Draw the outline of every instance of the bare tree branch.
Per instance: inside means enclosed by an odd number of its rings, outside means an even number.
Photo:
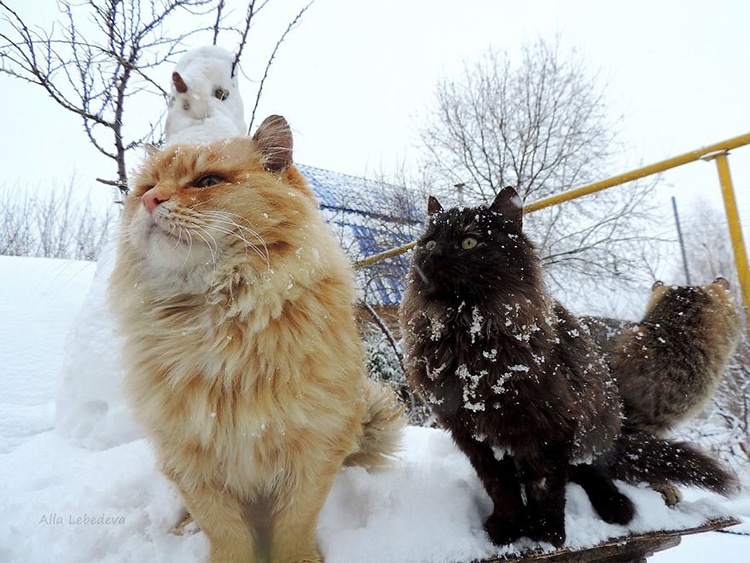
[[[247,41],[248,34],[256,13],[255,10],[255,0],[250,0],[247,8],[244,27],[242,31],[241,36],[236,54],[235,59],[232,65],[231,73],[233,77],[236,72],[236,68],[239,63]]]
[[[420,129],[425,154],[423,166],[437,190],[450,203],[455,203],[454,184],[464,184],[467,203],[489,202],[505,185],[514,185],[526,203],[604,178],[618,146],[597,77],[589,74],[583,62],[574,56],[563,57],[559,43],[539,41],[524,47],[517,58],[491,51],[473,65],[465,65],[461,75],[441,80],[435,90],[435,109]],[[564,289],[606,277],[626,285],[645,277],[637,247],[646,241],[645,231],[654,205],[648,197],[656,182],[642,182],[611,190],[529,215],[525,220],[526,228],[539,246],[552,282]]]
[[[221,30],[241,28],[233,22],[227,23],[226,0],[58,0],[61,17],[46,30],[29,24],[29,18],[16,8],[11,8],[5,0],[0,0],[0,20],[9,25],[0,29],[0,73],[42,88],[57,105],[81,118],[85,135],[96,150],[116,165],[116,179],[102,182],[119,188],[123,194],[127,193],[127,155],[134,148],[149,142],[158,142],[154,119],[136,122],[132,109],[137,99],[141,108],[148,99],[165,106],[168,92],[157,77],[162,65],[172,63],[181,52],[185,43],[195,35],[210,34],[215,45]],[[257,16],[271,0],[249,0],[233,69],[238,64]],[[254,114],[272,63],[282,42],[300,21],[311,2],[301,10],[283,32],[268,60],[255,100]],[[213,16],[209,25],[200,25],[209,16]]]
[[[216,10],[216,18],[213,29],[213,37],[212,44],[216,46],[222,18],[223,10],[225,6],[225,0],[219,0]],[[234,64],[232,70],[232,77],[234,74]],[[236,59],[235,62],[236,63],[238,59]]]
[[[303,7],[289,24],[278,40],[267,62],[264,73],[259,85],[248,126],[248,134],[252,129],[256,114],[257,108],[261,98],[265,82],[269,74],[270,68],[276,56],[278,49],[285,40],[288,35],[300,22],[304,14],[308,10],[315,0],[312,0]],[[243,40],[242,46],[245,45]]]
[[[127,171],[126,154],[130,148],[147,141],[153,127],[126,140],[124,127],[126,112],[132,97],[147,93],[161,100],[166,93],[152,76],[152,71],[170,59],[179,43],[204,28],[193,26],[192,30],[167,35],[166,31],[177,14],[203,18],[211,9],[212,0],[86,0],[79,2],[64,0],[58,2],[62,19],[51,26],[49,31],[30,26],[21,14],[0,0],[0,17],[10,26],[0,34],[0,72],[42,88],[57,105],[82,118],[84,131],[93,147],[116,164],[117,179],[108,181],[125,193],[127,189]],[[133,123],[127,131],[138,130]]]

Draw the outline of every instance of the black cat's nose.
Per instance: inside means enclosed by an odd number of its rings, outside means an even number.
[[[443,251],[442,247],[438,245],[430,249],[429,251],[432,258],[438,258],[443,256]]]

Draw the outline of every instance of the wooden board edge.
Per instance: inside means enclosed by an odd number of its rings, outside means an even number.
[[[718,530],[741,523],[738,519],[731,517],[709,519],[699,526],[677,530],[657,530],[612,538],[591,547],[580,549],[566,547],[552,552],[537,553],[531,552],[524,553],[517,556],[500,556],[487,559],[475,560],[470,563],[524,563],[538,561],[543,561],[549,563],[561,561],[581,563],[594,562],[641,560],[654,553],[678,545],[682,536],[691,535]]]

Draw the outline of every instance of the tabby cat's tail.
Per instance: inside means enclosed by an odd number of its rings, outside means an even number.
[[[356,450],[345,459],[344,464],[348,466],[376,467],[387,465],[391,460],[393,455],[398,449],[405,421],[402,415],[404,409],[399,403],[394,391],[388,386],[368,379],[365,386],[366,411],[363,420],[363,432],[358,441]]]
[[[737,478],[733,473],[689,443],[658,438],[647,434],[635,432],[622,434],[617,440],[611,458],[607,460],[611,476],[626,482],[633,483],[645,482],[653,486],[676,484],[701,488],[727,496],[737,491],[739,486]]]

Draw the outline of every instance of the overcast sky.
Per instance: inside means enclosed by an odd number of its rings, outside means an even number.
[[[474,61],[489,48],[514,52],[521,43],[559,35],[564,49],[576,49],[602,81],[613,117],[618,117],[625,149],[618,173],[750,131],[749,111],[750,4],[744,0],[632,0],[626,1],[506,0],[317,0],[282,48],[271,72],[258,114],[260,119],[271,112],[285,115],[294,129],[297,161],[358,176],[392,170],[417,159],[417,126],[430,112],[436,80],[459,72],[463,63]],[[92,181],[95,176],[113,177],[114,169],[88,146],[79,120],[61,110],[40,91],[0,75],[0,100],[5,111],[0,139],[4,183],[34,185],[66,181],[75,170],[83,188],[89,185],[100,196],[108,191]],[[248,118],[254,90],[249,80],[259,78],[251,59],[265,63],[272,41],[304,2],[293,0],[275,1],[260,20],[242,63],[249,75],[241,82]],[[713,164],[701,162],[664,176],[665,192],[687,202],[687,195],[701,193],[720,206],[718,182]],[[730,161],[743,215],[750,218],[750,151],[749,147],[735,150]],[[138,108],[148,119],[159,120],[161,107]],[[49,18],[54,2],[45,0],[33,9]],[[15,0],[23,14],[30,14],[28,4]],[[240,11],[243,0],[229,0]],[[165,69],[164,83],[168,84],[170,69]]]

